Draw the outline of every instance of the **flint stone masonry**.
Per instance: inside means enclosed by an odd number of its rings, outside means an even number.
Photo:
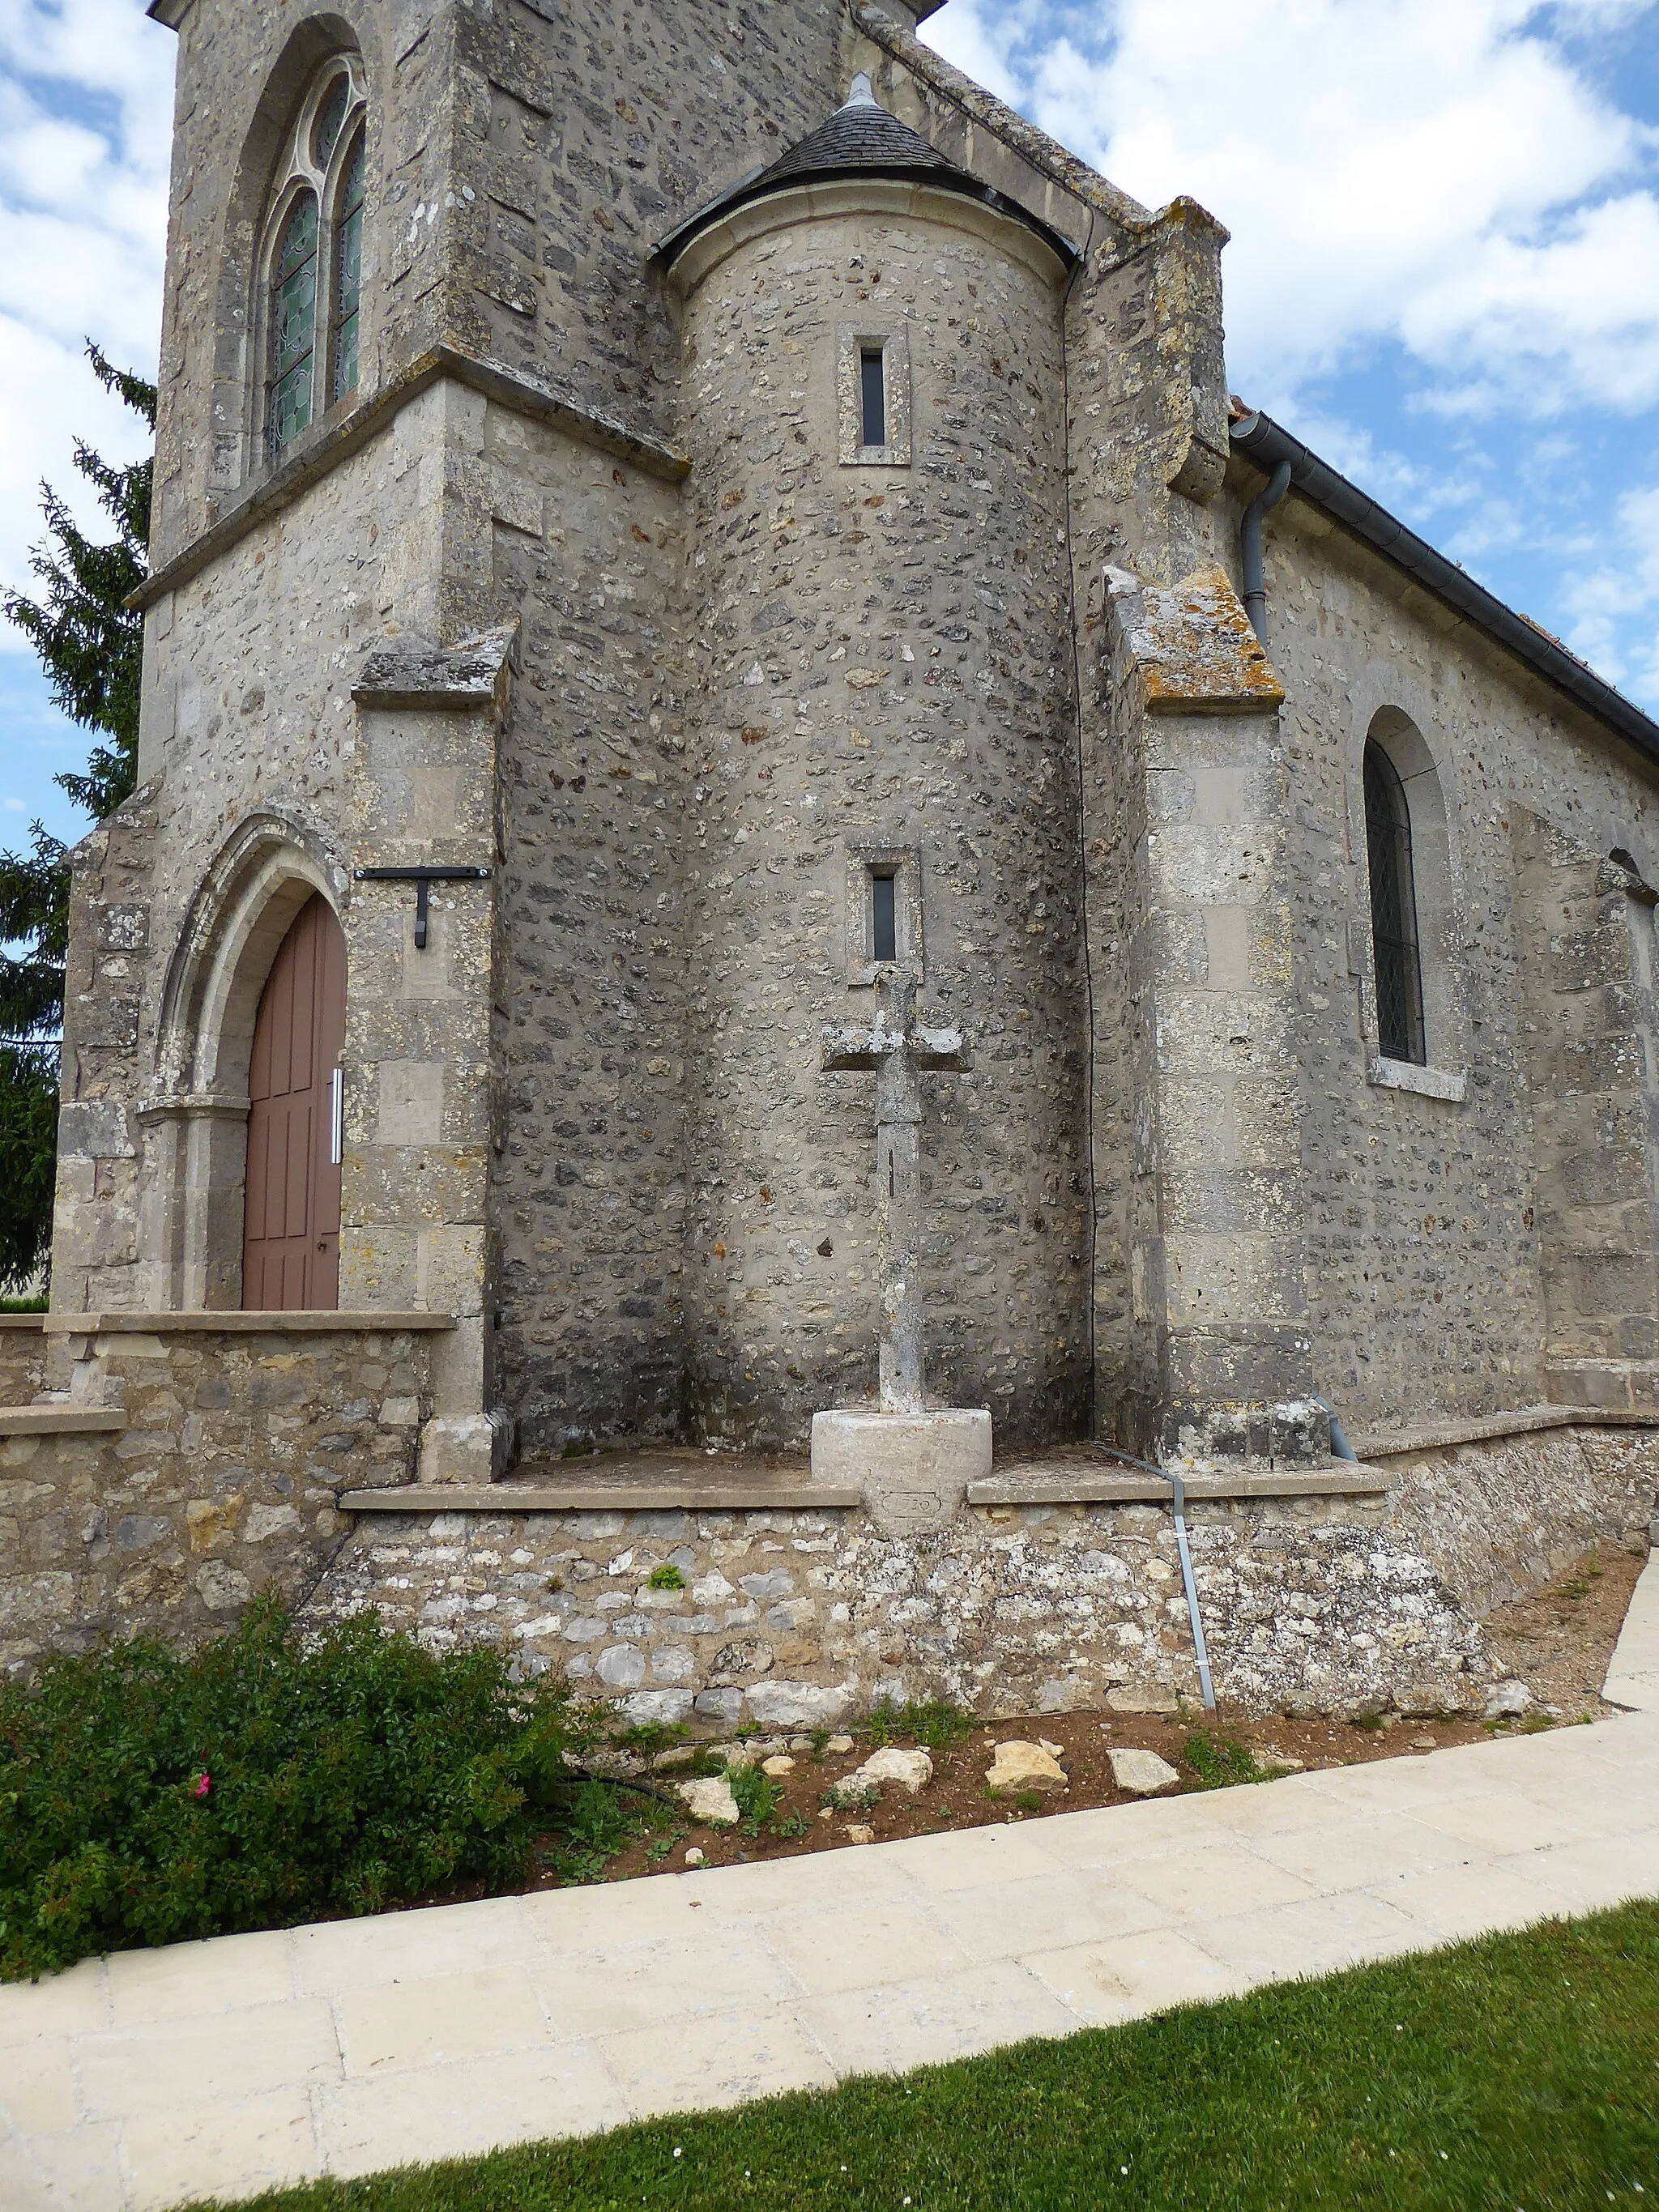
[[[365,1520],[308,1601],[307,1620],[337,1619],[369,1606],[439,1650],[481,1641],[513,1652],[527,1674],[560,1668],[576,1688],[615,1700],[624,1717],[708,1728],[830,1726],[880,1700],[947,1697],[988,1715],[1100,1706],[1115,1689],[1166,1699],[1199,1695],[1172,1525],[1167,1510],[1139,1504],[972,1510],[931,1536],[884,1536],[861,1511],[464,1514]],[[1382,1498],[1192,1504],[1188,1528],[1212,1662],[1223,1695],[1250,1709],[1333,1712],[1471,1711],[1485,1694],[1492,1675],[1477,1624],[1417,1547],[1389,1521]],[[684,1575],[684,1593],[652,1591],[651,1571],[670,1562]]]
[[[77,1402],[60,1399],[51,1410],[66,1419],[114,1421],[103,1433],[0,1436],[0,1669],[25,1673],[46,1652],[82,1650],[102,1638],[151,1632],[185,1643],[228,1626],[255,1595],[270,1589],[292,1605],[303,1600],[351,1531],[334,1504],[339,1489],[407,1478],[414,1453],[410,1428],[385,1419],[401,1401],[429,1402],[430,1340],[425,1334],[214,1333],[199,1329],[169,1334],[120,1334],[68,1340],[84,1354],[64,1378]]]
[[[26,1406],[37,1396],[44,1387],[46,1367],[45,1341],[40,1316],[0,1316],[0,1407]]]

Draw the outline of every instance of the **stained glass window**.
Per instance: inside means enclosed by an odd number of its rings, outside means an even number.
[[[1404,787],[1395,765],[1381,745],[1368,740],[1363,760],[1380,1051],[1385,1057],[1420,1065],[1427,1064],[1409,812]]]
[[[276,453],[308,426],[312,417],[318,283],[319,208],[315,196],[307,191],[297,198],[283,228],[272,272],[270,444]]]
[[[360,134],[350,157],[337,220],[336,246],[333,363],[331,396],[335,401],[356,391],[358,380],[358,343],[362,225],[365,192],[366,139]]]
[[[327,93],[318,112],[313,140],[316,165],[319,170],[326,170],[340,137],[348,111],[350,89],[349,80],[343,76],[337,79]]]

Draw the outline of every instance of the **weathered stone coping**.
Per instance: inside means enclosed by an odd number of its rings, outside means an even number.
[[[967,1503],[971,1506],[1024,1506],[1044,1504],[1152,1503],[1167,1504],[1172,1495],[1169,1482],[1128,1468],[1054,1468],[1036,1463],[1012,1465],[967,1486]],[[1271,1499],[1305,1497],[1375,1496],[1387,1492],[1389,1481],[1346,1462],[1316,1468],[1269,1471],[1254,1468],[1232,1471],[1217,1468],[1183,1474],[1184,1491],[1189,1501]]]
[[[11,1329],[40,1332],[46,1317],[43,1313],[0,1314],[0,1330]]]
[[[595,1512],[852,1510],[863,1504],[858,1487],[801,1481],[763,1484],[714,1476],[676,1481],[603,1481],[545,1486],[512,1482],[477,1486],[433,1485],[342,1493],[337,1508],[345,1512],[408,1514],[471,1513],[496,1516],[550,1512]]]
[[[124,603],[136,611],[149,608],[227,551],[261,522],[287,508],[314,483],[386,428],[398,412],[439,380],[450,378],[516,411],[549,423],[581,442],[629,461],[645,472],[676,484],[684,479],[691,465],[689,456],[505,364],[478,357],[445,343],[423,353],[389,384],[267,477],[172,560],[149,575]]]
[[[236,1310],[215,1311],[52,1313],[41,1317],[47,1333],[86,1336],[131,1334],[159,1335],[185,1334],[400,1334],[452,1330],[457,1326],[453,1315],[431,1311],[252,1311]]]
[[[130,1425],[127,1414],[122,1409],[59,1405],[0,1408],[0,1438],[33,1436],[84,1433],[110,1433],[125,1429]]]
[[[1659,1426],[1659,1411],[1555,1406],[1542,1406],[1501,1414],[1423,1425],[1391,1433],[1367,1435],[1351,1439],[1360,1461],[1378,1460],[1481,1441],[1490,1441],[1566,1427],[1589,1426],[1645,1428]]]

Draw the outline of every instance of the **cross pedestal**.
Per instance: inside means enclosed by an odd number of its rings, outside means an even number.
[[[871,1516],[883,1533],[906,1535],[945,1526],[963,1504],[968,1482],[991,1472],[991,1418],[988,1410],[930,1407],[926,1400],[924,1326],[921,1266],[920,1074],[960,1072],[967,1063],[960,1031],[923,1028],[916,1019],[916,981],[896,969],[878,975],[875,1019],[871,1028],[827,1027],[823,1035],[823,1070],[873,1072],[876,1076],[876,1190],[882,1267],[878,1410],[840,1410],[816,1414],[811,1432],[814,1479],[861,1485]]]

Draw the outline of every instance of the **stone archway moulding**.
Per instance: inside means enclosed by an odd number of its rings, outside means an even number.
[[[338,915],[347,873],[325,842],[311,830],[272,813],[245,822],[221,848],[188,908],[164,985],[158,1027],[154,1091],[138,1112],[144,1135],[139,1220],[147,1304],[153,1310],[222,1310],[240,1306],[250,1054],[260,996],[288,928],[311,897],[320,892]]]

